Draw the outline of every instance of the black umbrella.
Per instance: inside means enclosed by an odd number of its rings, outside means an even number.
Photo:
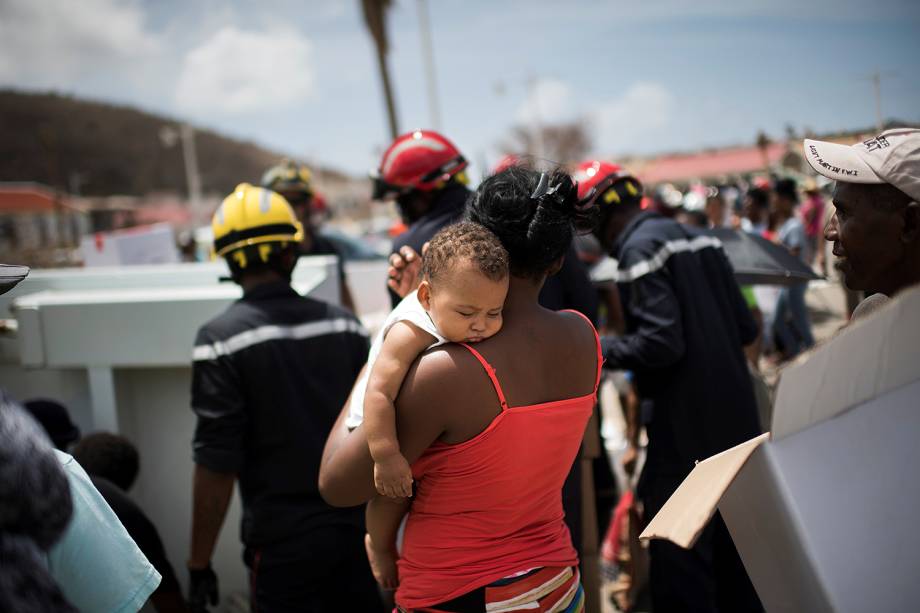
[[[734,269],[737,281],[743,285],[790,285],[820,278],[811,268],[782,245],[770,241],[758,235],[728,228],[716,228],[705,231],[710,235],[720,240],[727,257]]]
[[[0,295],[11,289],[28,275],[30,271],[29,267],[23,266],[0,264]]]

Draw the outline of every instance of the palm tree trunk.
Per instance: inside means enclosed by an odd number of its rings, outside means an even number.
[[[391,0],[361,0],[366,24],[375,44],[380,75],[383,89],[389,124],[391,138],[395,139],[399,133],[396,115],[395,103],[392,90],[386,58],[388,47],[386,31],[386,10],[391,6]]]

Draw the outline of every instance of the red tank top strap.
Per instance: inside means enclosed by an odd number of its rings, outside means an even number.
[[[597,369],[595,387],[595,393],[597,392],[601,378],[603,363],[603,355],[599,335],[593,323],[585,314],[573,309],[565,309],[564,312],[571,312],[581,317],[588,325],[591,329],[595,337],[597,349]]]
[[[502,412],[509,408],[508,407],[502,388],[497,378],[495,370],[491,365],[481,354],[468,344],[464,343],[459,343],[464,347],[469,350],[480,363],[489,377],[497,394],[501,406]]]

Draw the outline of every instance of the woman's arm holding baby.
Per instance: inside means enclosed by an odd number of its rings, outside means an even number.
[[[419,458],[424,451],[439,438],[452,420],[451,394],[445,394],[445,388],[457,379],[457,366],[449,351],[437,350],[419,357],[408,371],[396,403],[396,425],[402,454],[410,464]],[[354,506],[364,503],[376,494],[373,477],[373,460],[369,451],[364,424],[350,432],[345,425],[347,403],[330,432],[323,454],[319,478],[319,490],[326,502],[334,506]]]

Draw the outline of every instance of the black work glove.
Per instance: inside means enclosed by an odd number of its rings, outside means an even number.
[[[189,588],[188,603],[191,613],[208,613],[208,602],[212,606],[216,606],[218,601],[218,582],[217,577],[209,563],[206,568],[198,570],[194,569],[189,569]]]

